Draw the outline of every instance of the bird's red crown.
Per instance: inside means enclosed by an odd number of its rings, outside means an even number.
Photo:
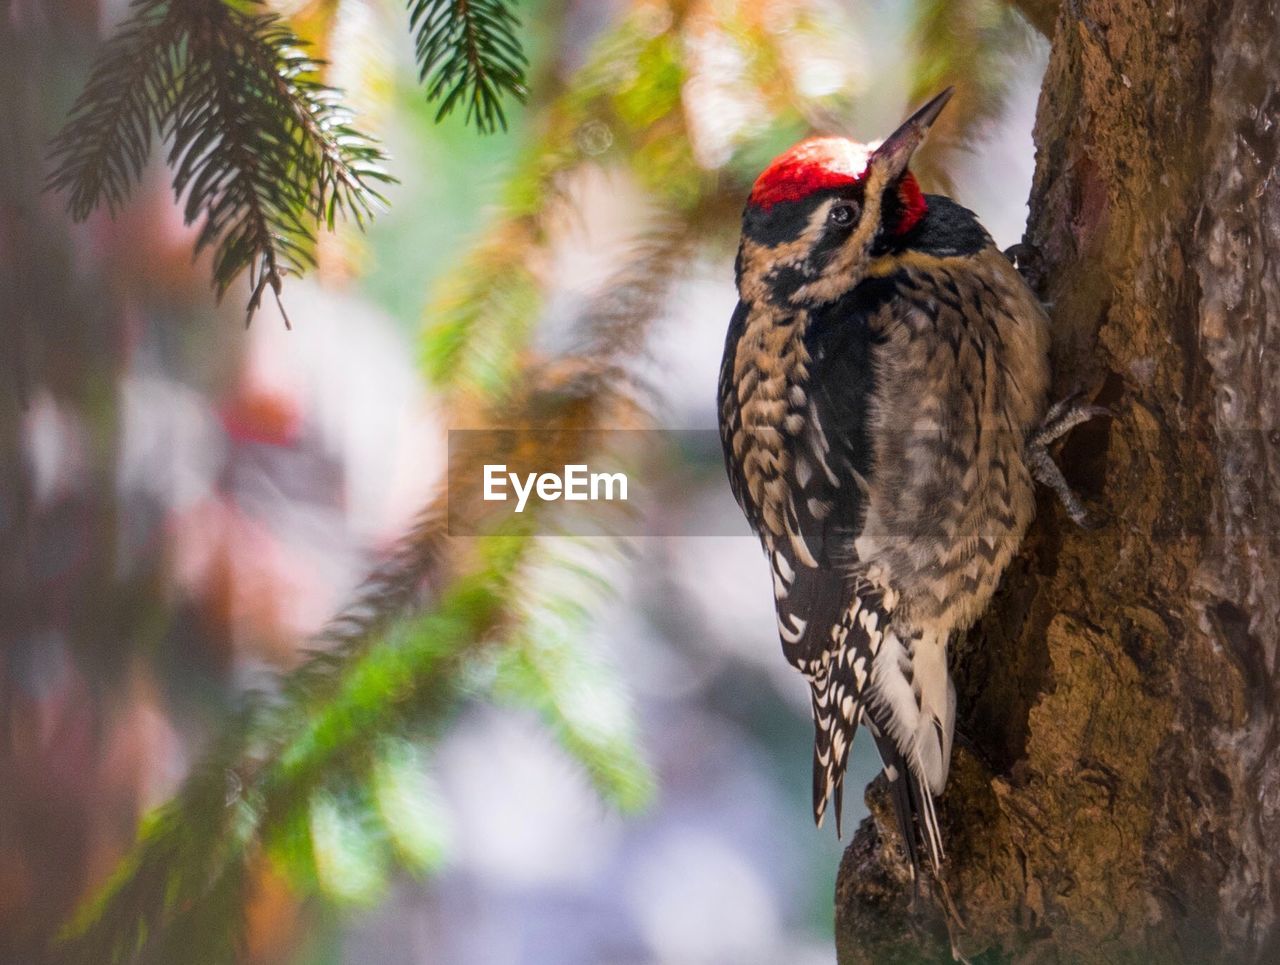
[[[866,147],[848,139],[836,137],[814,137],[800,142],[778,156],[756,179],[750,198],[751,203],[767,210],[779,203],[799,201],[818,191],[844,187],[855,183],[865,175],[870,153]]]
[[[755,180],[749,203],[767,211],[777,204],[802,200],[819,191],[843,188],[857,183],[865,177],[873,148],[842,137],[813,137],[800,142],[778,156]],[[899,217],[892,230],[897,234],[903,234],[920,221],[927,209],[926,201],[913,174],[909,170],[902,175],[897,186]]]

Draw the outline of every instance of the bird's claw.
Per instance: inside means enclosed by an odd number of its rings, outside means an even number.
[[[1056,441],[1076,426],[1099,416],[1114,416],[1112,410],[1102,406],[1080,403],[1083,392],[1077,392],[1059,401],[1050,407],[1031,439],[1031,444],[1046,447]]]
[[[1067,482],[1060,468],[1049,453],[1048,447],[1076,426],[1099,416],[1114,416],[1113,412],[1106,407],[1080,403],[1081,393],[1076,393],[1055,403],[1049,410],[1027,444],[1028,467],[1036,480],[1054,491],[1071,520],[1083,529],[1098,529],[1103,523],[1089,512]]]

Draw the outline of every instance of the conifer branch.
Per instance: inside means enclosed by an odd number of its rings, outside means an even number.
[[[201,222],[195,248],[213,250],[213,285],[219,299],[239,276],[248,271],[251,291],[246,314],[251,319],[269,287],[278,299],[285,274],[302,272],[313,265],[316,227],[333,229],[338,214],[363,224],[383,199],[374,185],[394,180],[382,169],[383,153],[372,140],[354,128],[335,91],[318,80],[324,64],[304,54],[304,45],[275,14],[260,12],[260,0],[238,5],[222,0],[136,0],[133,13],[107,45],[52,149],[55,163],[49,186],[68,191],[72,216],[82,220],[101,202],[117,211],[138,179],[156,135],[169,139],[174,193],[185,200],[183,211],[187,224]]]
[[[53,141],[53,156],[58,165],[48,180],[51,188],[67,190],[69,211],[76,220],[84,220],[100,204],[105,203],[113,215],[125,201],[149,157],[153,136],[170,106],[178,25],[170,16],[167,2],[142,2],[103,50],[85,87],[73,105],[68,123]]]
[[[525,76],[527,61],[515,32],[520,24],[507,0],[407,0],[421,80],[426,87],[428,100],[439,103],[437,121],[445,117],[462,104],[466,121],[485,134],[507,126],[501,98],[507,93],[523,103],[527,95]]]

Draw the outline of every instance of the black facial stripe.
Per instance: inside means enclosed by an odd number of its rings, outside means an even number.
[[[795,240],[805,228],[816,210],[826,201],[833,198],[849,199],[861,208],[863,189],[861,185],[855,185],[849,188],[818,191],[799,201],[776,203],[767,210],[749,204],[744,212],[743,227],[745,237],[757,243],[769,247]]]
[[[838,225],[828,222],[822,235],[814,246],[810,254],[811,266],[820,271],[828,261],[845,243],[858,225],[858,218],[856,217],[846,225]]]
[[[796,266],[783,266],[774,269],[769,274],[769,282],[774,293],[783,298],[788,298],[802,286],[812,281],[814,276],[812,272]]]
[[[792,241],[803,231],[822,199],[815,195],[799,201],[774,204],[768,210],[749,204],[744,213],[744,234],[753,241],[768,247]]]

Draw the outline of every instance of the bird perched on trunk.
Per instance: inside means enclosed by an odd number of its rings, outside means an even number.
[[[1083,515],[1044,447],[1094,410],[1047,405],[1049,324],[1041,304],[972,213],[945,196],[923,194],[907,164],[952,93],[948,89],[925,105],[877,147],[829,136],[804,140],[774,160],[755,182],[746,209],[736,272],[740,300],[729,326],[719,382],[720,431],[732,490],[769,557],[783,653],[810,682],[814,723],[813,810],[818,825],[831,798],[839,830],[843,775],[856,726],[865,723],[880,751],[912,869],[919,866],[915,825],[935,871],[944,855],[932,798],[944,790],[951,752],[956,699],[947,669],[947,641],[981,615],[1034,514],[1033,475],[1054,486],[1075,518]]]

